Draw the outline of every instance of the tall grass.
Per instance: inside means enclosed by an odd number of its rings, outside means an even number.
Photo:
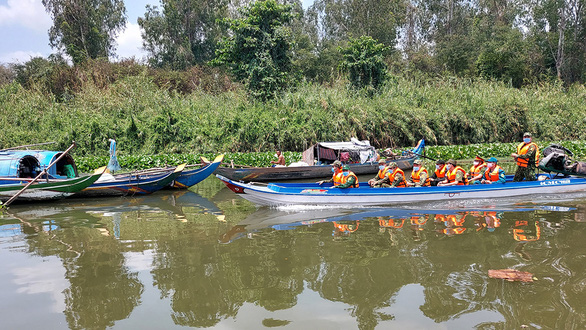
[[[400,77],[373,97],[349,93],[342,84],[330,87],[306,84],[269,103],[254,103],[239,89],[213,94],[198,89],[188,94],[177,92],[173,89],[161,88],[150,74],[123,77],[107,85],[86,82],[81,90],[65,100],[57,100],[53,94],[33,89],[25,89],[14,83],[0,87],[0,123],[4,131],[0,135],[0,148],[46,141],[58,141],[56,148],[65,149],[74,139],[78,144],[76,155],[106,156],[108,149],[108,138],[117,138],[120,155],[149,155],[161,153],[205,153],[267,151],[277,148],[290,151],[300,151],[315,142],[347,140],[351,137],[366,139],[378,148],[412,146],[423,136],[431,145],[447,145],[519,141],[524,131],[532,132],[535,138],[550,141],[583,139],[586,134],[586,89],[584,85],[576,85],[566,89],[561,85],[545,84],[519,89],[509,88],[500,83],[446,78],[442,80],[412,81]]]

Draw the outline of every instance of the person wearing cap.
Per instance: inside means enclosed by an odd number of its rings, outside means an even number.
[[[446,169],[445,180],[438,183],[438,187],[439,186],[466,185],[468,183],[466,171],[461,167],[457,165],[456,161],[450,158],[446,163]]]
[[[406,187],[406,182],[404,172],[399,168],[397,163],[395,162],[390,162],[388,165],[389,170],[386,175],[391,188],[394,187]]]
[[[423,166],[423,162],[420,158],[413,161],[413,168],[409,182],[407,182],[407,186],[421,187],[422,186],[429,186],[430,184],[428,173],[427,169]]]
[[[359,186],[358,178],[357,177],[354,173],[350,171],[350,167],[348,165],[344,165],[342,168],[341,184],[333,186],[332,188],[358,188]]]
[[[430,182],[431,186],[437,186],[439,182],[445,180],[446,166],[446,162],[440,159],[436,161],[436,168],[434,172],[431,176],[430,178]]]
[[[378,188],[383,187],[390,187],[388,180],[387,175],[386,175],[389,170],[390,169],[386,166],[386,162],[385,158],[380,158],[378,162],[379,166],[379,170],[376,176],[368,181],[368,184],[372,187]]]
[[[342,177],[342,163],[338,160],[337,160],[333,162],[332,167],[332,172],[333,174],[331,179],[318,181],[317,182],[320,186],[324,183],[333,183],[335,187],[336,186],[340,184],[341,184],[342,180],[341,175]]]
[[[512,181],[517,182],[525,180],[530,181],[535,181],[536,179],[535,173],[537,165],[539,161],[539,149],[536,143],[532,142],[532,137],[529,132],[525,132],[523,136],[523,141],[517,147],[517,152],[510,155],[515,159],[518,166]]]
[[[483,158],[482,158],[477,155],[468,173],[469,177],[469,183],[473,183],[477,182],[481,180],[486,170],[486,164]]]
[[[483,173],[481,181],[482,184],[489,184],[500,183],[504,184],[506,181],[506,175],[504,170],[497,164],[498,160],[494,157],[492,157],[487,160],[487,170]]]

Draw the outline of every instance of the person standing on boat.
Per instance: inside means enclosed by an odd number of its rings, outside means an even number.
[[[466,172],[462,167],[458,166],[455,160],[451,159],[447,161],[446,167],[446,171],[445,180],[438,183],[438,186],[467,185],[467,176]]]
[[[483,158],[482,158],[477,155],[469,171],[469,180],[470,184],[476,183],[477,182],[481,180],[486,170],[486,166],[487,166]]]
[[[413,169],[411,173],[411,177],[409,182],[407,182],[407,186],[420,187],[425,186],[429,186],[430,184],[427,169],[421,164],[423,163],[421,159],[416,159],[413,163]]]
[[[368,183],[371,187],[375,188],[386,187],[390,187],[388,180],[387,174],[389,170],[388,165],[387,167],[385,158],[380,158],[378,161],[379,166],[379,170],[376,177],[373,178],[368,181]]]
[[[536,143],[532,142],[532,138],[531,133],[525,132],[523,136],[523,142],[518,145],[516,153],[512,153],[511,155],[515,160],[518,166],[513,180],[515,182],[524,181],[522,180],[531,181],[535,181],[536,179],[535,173],[537,164],[539,161],[539,149]]]
[[[482,178],[480,182],[483,184],[489,184],[500,183],[504,184],[506,182],[506,178],[505,171],[497,164],[498,160],[494,157],[492,157],[487,160],[487,169],[483,174]]]
[[[391,188],[396,187],[405,187],[407,186],[404,172],[399,168],[397,163],[395,162],[390,162],[388,165],[388,169],[389,169],[386,175]]]
[[[280,150],[276,150],[276,157],[278,158],[277,161],[270,161],[271,164],[274,164],[273,167],[278,166],[286,166],[286,164],[285,159]]]
[[[431,176],[430,178],[430,182],[431,186],[437,186],[439,182],[445,180],[446,166],[446,165],[445,161],[441,160],[437,160],[436,164],[436,168],[434,172]]]
[[[342,189],[347,188],[358,188],[359,186],[358,178],[357,177],[354,173],[350,171],[350,167],[348,165],[344,165],[342,169],[342,183],[331,188],[340,188]]]
[[[324,183],[333,183],[335,187],[336,186],[342,183],[342,163],[338,160],[337,160],[333,162],[332,166],[332,170],[333,174],[331,179],[319,181],[315,182],[321,185]]]

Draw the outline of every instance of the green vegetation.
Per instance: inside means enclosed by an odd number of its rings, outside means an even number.
[[[136,75],[123,76],[111,83],[98,84],[87,80],[80,83],[83,88],[60,103],[46,88],[33,84],[28,90],[16,83],[0,86],[0,124],[4,128],[0,140],[0,148],[49,141],[58,141],[57,149],[65,149],[74,139],[78,144],[76,155],[106,156],[108,151],[108,138],[117,139],[120,155],[185,154],[199,153],[214,154],[226,152],[272,151],[276,148],[286,151],[301,151],[317,141],[340,141],[355,137],[368,140],[377,148],[413,146],[422,136],[431,145],[467,145],[476,143],[517,142],[524,131],[532,132],[535,138],[542,141],[579,140],[586,136],[586,126],[581,124],[586,120],[586,87],[578,84],[565,89],[561,84],[542,84],[521,89],[510,88],[501,83],[467,79],[415,80],[398,77],[392,86],[388,85],[372,97],[348,94],[342,83],[328,88],[307,83],[272,101],[260,103],[249,100],[242,90],[227,91],[216,94],[199,89],[187,95],[161,88],[149,73],[140,72]],[[88,77],[101,78],[88,73]]]

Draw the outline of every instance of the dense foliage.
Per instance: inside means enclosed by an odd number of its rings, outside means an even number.
[[[280,5],[274,0],[255,1],[250,7],[245,7],[242,11],[242,18],[225,20],[233,34],[223,40],[217,52],[217,56],[213,63],[217,65],[226,65],[239,81],[245,85],[250,95],[256,98],[264,100],[271,99],[295,80],[291,73],[292,64],[291,53],[291,44],[292,40],[290,29],[286,26],[294,17],[291,6]]]
[[[340,67],[349,74],[350,83],[354,89],[360,90],[369,88],[376,91],[380,89],[388,77],[386,65],[384,62],[384,53],[389,49],[382,44],[378,43],[371,37],[363,36],[356,39],[351,39],[348,46],[341,49],[343,60]]]
[[[521,89],[510,88],[501,83],[458,79],[416,81],[398,77],[394,84],[383,87],[379,93],[371,97],[347,94],[344,83],[327,88],[312,84],[306,84],[270,102],[260,103],[252,101],[239,89],[213,94],[199,88],[187,95],[161,88],[152,77],[142,71],[133,76],[120,77],[111,83],[98,84],[89,79],[81,83],[82,89],[57,103],[54,95],[39,87],[24,88],[18,82],[0,86],[0,124],[4,128],[0,138],[0,148],[56,140],[62,150],[74,140],[78,142],[77,155],[107,155],[108,138],[117,139],[121,154],[146,155],[161,153],[206,153],[268,151],[277,148],[288,151],[302,151],[314,142],[348,140],[352,137],[367,139],[377,147],[404,147],[413,145],[423,136],[430,145],[466,145],[476,143],[517,142],[524,131],[531,131],[538,140],[577,140],[586,136],[586,126],[582,125],[586,118],[586,88],[580,84],[565,88],[559,84],[543,84]],[[100,82],[109,75],[87,75]]]
[[[122,31],[126,23],[126,10],[123,0],[75,0],[71,1],[61,0],[41,0],[44,6],[53,19],[53,25],[49,31],[50,43],[52,47],[63,51],[70,56],[74,63],[81,63],[89,59],[106,58],[114,53],[114,40],[118,32]]]

